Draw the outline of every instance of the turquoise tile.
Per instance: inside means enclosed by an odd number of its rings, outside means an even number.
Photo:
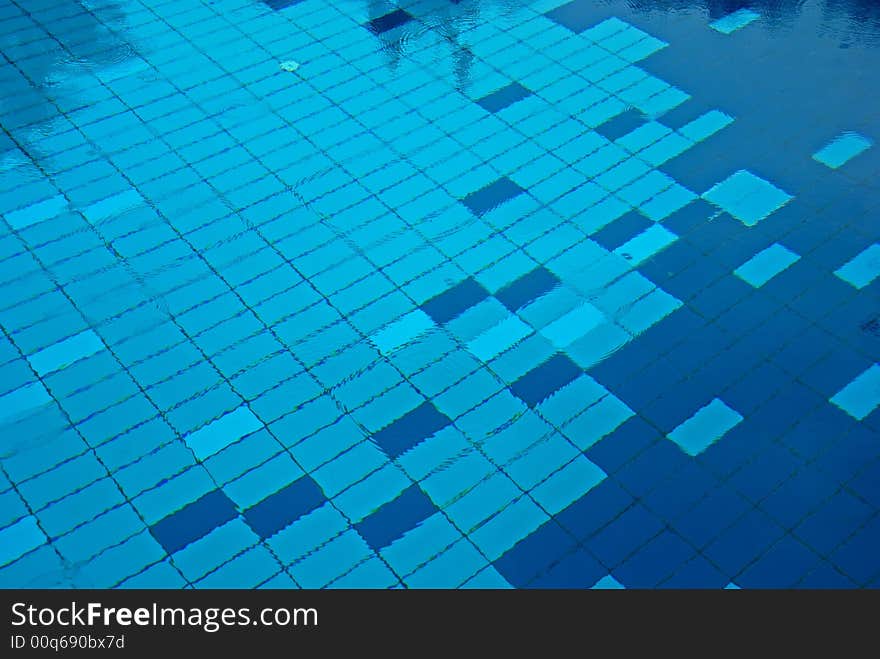
[[[867,417],[880,403],[880,365],[875,364],[848,384],[829,400],[855,419],[861,420]]]
[[[669,439],[676,443],[684,452],[692,456],[700,454],[743,420],[743,416],[728,406],[721,399],[715,398],[707,405],[699,410],[690,418],[685,421],[667,435]]]
[[[858,155],[869,149],[873,144],[869,139],[855,132],[846,132],[835,138],[832,142],[813,154],[813,159],[827,166],[832,169],[836,169],[842,166]]]
[[[871,284],[880,274],[880,244],[874,243],[838,269],[834,271],[835,275],[858,289],[861,289]]]
[[[774,244],[758,253],[735,270],[733,273],[757,289],[800,259],[798,255],[778,243]]]
[[[46,536],[39,527],[36,520],[33,516],[27,516],[12,525],[0,530],[0,566],[5,565],[40,546],[47,542]]]

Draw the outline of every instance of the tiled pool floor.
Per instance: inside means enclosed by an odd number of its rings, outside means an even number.
[[[880,580],[880,8],[865,2],[462,0],[126,0],[8,0],[0,8],[0,585],[6,587],[877,587]]]

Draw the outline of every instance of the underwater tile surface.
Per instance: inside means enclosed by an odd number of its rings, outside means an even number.
[[[501,0],[89,0],[11,0],[0,7],[0,469],[0,587],[735,588],[880,587],[880,300],[880,8],[865,2]]]

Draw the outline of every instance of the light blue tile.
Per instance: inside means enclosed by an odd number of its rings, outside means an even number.
[[[867,417],[880,403],[880,365],[874,364],[842,389],[829,400],[857,420],[861,420]]]
[[[728,178],[720,182],[703,194],[703,198],[719,207],[748,226],[753,226],[789,202],[793,197],[770,183],[746,170],[739,170]]]
[[[517,316],[511,315],[470,341],[467,345],[469,351],[482,361],[486,362],[510,348],[532,333],[533,329]]]
[[[461,586],[466,589],[508,589],[513,588],[491,564]]]
[[[592,304],[585,303],[568,312],[542,329],[540,333],[552,342],[556,347],[564,348],[596,327],[607,321],[604,314]]]
[[[734,274],[754,287],[758,288],[800,259],[798,255],[778,243],[774,244],[758,253],[734,271]]]
[[[880,274],[880,244],[875,243],[870,246],[834,272],[835,275],[858,289],[862,289],[872,283]]]
[[[655,224],[617,248],[613,252],[626,258],[634,267],[663,250],[677,240],[678,236],[659,224]]]
[[[746,26],[761,17],[759,14],[747,8],[743,8],[725,16],[711,23],[710,27],[723,34],[730,34]]]
[[[813,159],[833,169],[839,168],[871,147],[873,143],[867,138],[855,132],[845,132],[813,155]]]
[[[531,495],[542,508],[552,515],[559,513],[588,492],[604,480],[606,476],[604,471],[581,454],[532,490]]]
[[[611,575],[607,575],[595,583],[592,589],[602,590],[604,589],[611,590],[624,589],[624,586],[616,579]]]
[[[319,549],[291,567],[290,572],[297,581],[305,588],[320,588],[325,586],[336,578],[345,574],[373,553],[368,545],[353,529],[349,529],[323,546]]]
[[[696,456],[722,437],[730,430],[743,420],[743,416],[728,406],[721,399],[715,398],[707,405],[699,410],[691,417],[668,434],[668,438],[675,442],[683,451],[692,456]]]
[[[530,534],[543,523],[549,519],[546,513],[539,508],[530,498],[523,495],[469,535],[472,541],[492,562],[496,560],[518,542]]]
[[[35,382],[19,388],[0,397],[0,423],[7,422],[49,403],[53,400],[41,382]]]
[[[422,565],[432,560],[456,542],[462,538],[461,534],[442,513],[434,513],[380,551],[381,555],[398,574],[405,575],[410,574]]]
[[[404,345],[412,341],[428,330],[435,326],[433,321],[422,309],[417,309],[395,322],[387,326],[374,334],[371,339],[374,344],[383,355],[388,355]]]
[[[687,205],[697,198],[696,194],[677,183],[674,184],[657,195],[648,201],[640,205],[640,211],[647,217],[653,221],[659,222]]]
[[[10,211],[3,214],[13,230],[20,230],[32,225],[54,218],[67,210],[68,206],[68,201],[62,194],[21,209]]]
[[[94,203],[83,209],[83,214],[91,224],[98,224],[112,217],[116,216],[145,203],[144,199],[138,191],[130,189],[103,200]]]
[[[563,432],[580,450],[585,451],[617,428],[625,421],[634,416],[634,412],[624,403],[612,394],[608,394],[596,403],[588,408],[563,427]]]
[[[680,128],[679,131],[683,136],[695,142],[704,140],[713,135],[732,123],[734,121],[732,117],[718,110],[709,111]]]
[[[242,406],[188,435],[184,439],[187,445],[194,453],[198,460],[203,460],[218,452],[242,438],[256,431],[262,427],[262,423],[247,406]]]
[[[411,588],[456,588],[475,575],[486,566],[486,560],[467,539],[460,539],[448,549],[405,579],[407,585]]]
[[[35,371],[42,376],[61,369],[80,360],[93,355],[104,349],[104,344],[95,332],[91,330],[86,330],[29,356],[28,360]]]

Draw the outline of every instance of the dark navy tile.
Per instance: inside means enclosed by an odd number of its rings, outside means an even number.
[[[268,538],[323,504],[326,500],[324,494],[315,482],[309,476],[304,476],[259,502],[244,512],[244,518],[251,528],[263,538]]]
[[[661,395],[648,405],[642,408],[640,412],[646,419],[667,434],[691,417],[700,409],[706,406],[711,400],[711,391],[717,391],[712,380],[705,377],[704,371],[687,378],[672,382],[668,381],[656,386]],[[646,375],[646,381],[651,382],[650,378],[656,371]]]
[[[684,513],[673,523],[674,528],[690,543],[699,548],[704,546],[715,538],[726,528],[731,525],[748,509],[749,505],[744,498],[725,485],[722,485],[710,492],[707,497],[699,501],[695,507]]]
[[[206,535],[216,528],[235,518],[237,513],[234,503],[220,490],[215,490],[161,520],[150,528],[151,535],[161,544],[168,554],[172,554]]]
[[[784,533],[783,529],[766,514],[756,509],[752,509],[727,529],[703,551],[705,556],[732,577],[741,572],[746,566],[760,558]]]
[[[640,504],[636,504],[617,518],[591,538],[586,541],[586,546],[604,565],[615,568],[628,558],[634,552],[644,545],[662,530],[663,525],[657,517]]]
[[[640,264],[639,271],[656,284],[663,286],[664,290],[682,299],[677,293],[669,288],[670,280],[675,277],[704,257],[694,246],[683,240],[678,240],[668,247]],[[694,287],[688,287],[689,291],[694,291]],[[687,280],[680,280],[680,285]],[[720,271],[716,278],[721,276]],[[702,288],[706,283],[696,289]]]
[[[548,18],[576,33],[582,32],[593,25],[597,22],[597,17],[595,13],[595,3],[588,0],[574,0],[574,1],[556,8],[550,11],[545,14]]]
[[[502,556],[494,562],[494,566],[510,584],[516,587],[522,587],[528,584],[539,574],[547,571],[550,565],[557,561],[574,548],[575,540],[553,520],[547,522],[527,537],[520,541]]]
[[[634,498],[610,478],[607,478],[581,498],[556,515],[557,520],[578,539],[582,540],[590,536],[621,514],[634,503]]]
[[[786,431],[781,438],[782,442],[797,454],[807,459],[813,459],[823,452],[840,437],[850,431],[857,422],[840,408],[829,403],[824,403],[798,421],[794,426]]]
[[[414,17],[406,11],[402,9],[398,9],[394,11],[374,19],[367,24],[369,30],[375,34],[381,34],[402,26],[415,19]]]
[[[594,130],[609,140],[614,141],[638,128],[644,124],[646,120],[645,116],[638,110],[631,108],[597,127]]]
[[[485,109],[490,112],[496,113],[532,95],[532,92],[516,82],[513,82],[508,85],[489,94],[477,100],[478,104]]]
[[[412,485],[392,501],[387,503],[359,523],[355,524],[355,528],[373,549],[377,550],[389,546],[394,541],[432,515],[437,512],[437,508],[428,496],[416,485]]]
[[[868,521],[875,512],[872,508],[847,492],[841,491],[826,502],[813,514],[804,520],[794,531],[796,535],[817,551],[823,554],[829,554]]]
[[[627,490],[636,496],[641,497],[675,471],[683,467],[690,459],[671,441],[664,439],[653,444],[616,472],[616,478]]]
[[[835,567],[829,561],[821,561],[818,566],[807,574],[797,585],[799,588],[818,589],[835,589],[852,588],[856,585],[852,580],[845,576]]]
[[[550,291],[560,283],[558,277],[541,265],[507,285],[496,293],[495,297],[510,310],[514,312]]]
[[[847,482],[864,469],[865,465],[869,464],[880,457],[880,435],[866,423],[855,424],[851,431],[839,440],[833,443],[820,455],[819,459],[822,469],[842,482]]]
[[[570,359],[564,355],[558,353],[548,360],[523,376],[509,387],[512,392],[530,407],[535,407],[554,393],[575,380],[582,374],[582,370]]]
[[[558,589],[582,589],[590,587],[607,574],[607,570],[588,552],[583,549],[579,549],[564,557],[556,563],[546,572],[530,583],[529,587],[535,588]]]
[[[791,376],[780,368],[769,362],[760,364],[740,381],[735,383],[724,392],[723,398],[725,402],[741,414],[749,414],[766,401],[774,394],[791,381]]]
[[[657,514],[666,519],[675,519],[698,504],[708,493],[716,488],[718,484],[718,479],[693,461],[688,461],[680,468],[673,471],[646,494],[641,497],[646,506]]]
[[[511,180],[505,177],[497,180],[481,189],[471,193],[462,199],[462,203],[476,215],[481,216],[523,193],[523,189]]]
[[[737,585],[746,588],[791,588],[800,582],[807,574],[811,570],[816,567],[820,560],[819,556],[789,535],[787,535],[763,555],[757,562],[746,569],[742,575],[737,578]]]
[[[682,568],[683,564],[690,560],[696,553],[694,549],[678,536],[668,530],[664,530],[650,541],[635,554],[621,565],[615,568],[615,576],[628,587],[637,588],[653,588]]]
[[[761,502],[760,507],[785,527],[792,528],[831,497],[840,485],[813,463],[801,469]]]
[[[592,239],[610,251],[613,251],[647,229],[654,224],[638,212],[631,211],[609,224],[593,235]]]
[[[832,349],[836,343],[835,339],[828,333],[814,326],[805,326],[801,333],[794,337],[772,357],[773,361],[789,372],[796,376],[801,374],[818,361]]]
[[[702,556],[697,555],[685,564],[674,574],[670,578],[659,584],[659,588],[682,589],[718,589],[723,587],[729,582],[729,578],[722,573]]]
[[[421,309],[426,313],[438,324],[443,324],[452,320],[490,296],[487,290],[472,278],[467,278],[452,288],[438,295],[422,304]]]
[[[265,4],[275,11],[279,11],[295,5],[299,4],[305,0],[264,0]]]
[[[857,476],[849,485],[850,488],[876,508],[880,510],[880,460],[876,460]]]
[[[746,497],[754,502],[759,502],[765,498],[793,475],[802,466],[802,461],[791,452],[787,447],[776,444],[772,444],[762,451],[752,460],[743,465],[729,480],[729,484]]]
[[[450,424],[451,420],[447,416],[440,412],[429,402],[425,402],[381,430],[373,434],[372,439],[389,457],[395,458],[407,451]]]
[[[880,552],[876,551],[880,544],[880,516],[875,516],[868,524],[855,532],[853,536],[831,556],[832,562],[845,574],[861,585],[867,585],[877,578],[880,573]]]
[[[663,226],[677,235],[682,236],[687,234],[708,221],[712,218],[717,215],[717,210],[714,206],[702,199],[697,199],[676,211],[662,221]]]
[[[873,364],[873,360],[843,345],[837,345],[827,354],[812,366],[800,375],[800,380],[828,398],[832,397]]]
[[[632,460],[649,446],[663,438],[658,430],[636,415],[629,419],[615,430],[587,450],[586,454],[589,459],[600,467],[608,474],[614,473],[621,467]]]

